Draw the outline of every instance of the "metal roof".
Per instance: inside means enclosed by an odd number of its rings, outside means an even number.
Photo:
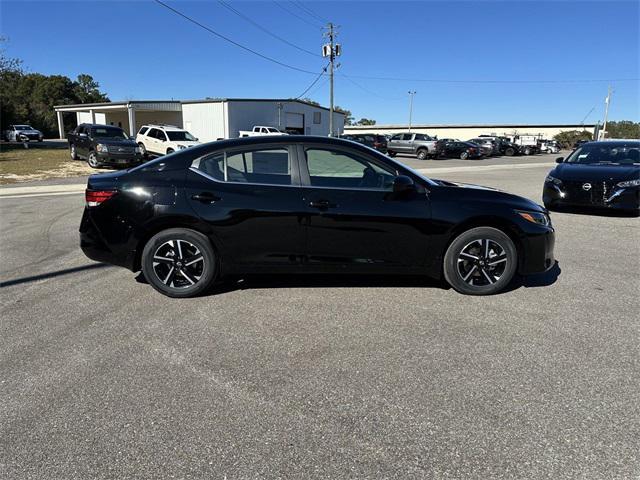
[[[445,128],[555,128],[565,127],[588,128],[595,128],[595,124],[545,124],[509,124],[504,123],[500,124],[412,124],[411,129],[422,128],[432,129]],[[345,129],[362,130],[389,129],[409,129],[408,124],[389,124],[387,125],[378,124],[374,125],[353,125],[345,126]]]

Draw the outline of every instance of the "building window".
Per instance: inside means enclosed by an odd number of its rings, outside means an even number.
[[[314,112],[313,117],[313,123],[316,124],[321,124],[321,112]]]

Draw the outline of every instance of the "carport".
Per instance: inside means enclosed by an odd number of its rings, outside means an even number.
[[[141,125],[150,123],[182,126],[182,111],[181,102],[172,100],[168,101],[135,101],[66,105],[55,106],[60,138],[65,138],[65,133],[63,113],[71,112],[76,114],[78,123],[94,123],[119,126],[133,136],[137,132]]]

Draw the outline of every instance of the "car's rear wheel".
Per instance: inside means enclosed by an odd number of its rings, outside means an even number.
[[[157,291],[170,297],[179,298],[193,297],[205,291],[213,282],[218,274],[216,256],[213,248],[207,237],[200,233],[189,229],[177,228],[162,231],[151,238],[145,246],[142,255],[142,269],[146,279]]]
[[[77,152],[76,149],[75,145],[72,144],[70,147],[70,156],[72,160],[78,160]]]
[[[504,289],[511,281],[517,269],[517,250],[512,240],[503,231],[490,227],[477,227],[464,232],[453,241],[447,250],[444,261],[444,273],[446,281],[458,292],[471,295],[487,295],[496,293]]]
[[[93,168],[98,168],[100,165],[97,154],[95,151],[91,151],[88,156],[87,163]]]
[[[505,155],[509,156],[513,156],[515,153],[515,149],[514,149],[510,147],[505,150]]]
[[[467,151],[460,153],[460,159],[465,160],[469,158],[469,153]]]
[[[419,149],[417,152],[416,156],[418,160],[424,160],[427,158],[428,152],[426,149]]]

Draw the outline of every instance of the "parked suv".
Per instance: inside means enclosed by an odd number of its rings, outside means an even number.
[[[104,166],[123,167],[127,168],[141,163],[143,159],[140,150],[133,139],[126,134],[122,128],[112,126],[93,124],[80,124],[71,132],[67,135],[70,151],[70,155],[73,160],[86,159],[88,164],[95,169]]]
[[[430,157],[435,157],[437,153],[436,140],[428,135],[419,133],[408,133],[399,133],[392,136],[387,145],[388,155],[392,157],[399,153],[412,154],[416,156],[420,161]]]
[[[164,155],[200,144],[197,138],[185,130],[175,126],[167,125],[143,125],[140,129],[136,136],[136,141],[142,152],[145,156],[150,153],[156,155]]]

